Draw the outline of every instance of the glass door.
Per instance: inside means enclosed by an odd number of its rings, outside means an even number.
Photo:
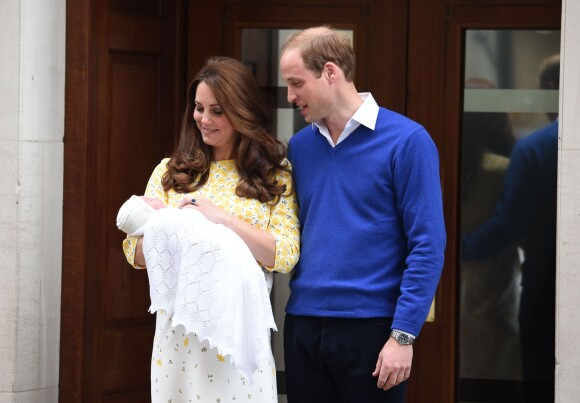
[[[520,30],[468,29],[464,31],[463,92],[463,109],[461,117],[460,232],[461,241],[459,270],[460,284],[459,307],[459,402],[553,402],[554,373],[555,251],[557,138],[560,33],[556,30]]]

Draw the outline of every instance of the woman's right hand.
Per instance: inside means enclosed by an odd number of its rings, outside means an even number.
[[[143,237],[139,237],[137,241],[135,252],[134,263],[137,265],[142,267],[146,267],[146,264],[143,251],[143,245],[142,247],[143,241]]]

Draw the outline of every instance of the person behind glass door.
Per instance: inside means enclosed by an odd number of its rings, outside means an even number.
[[[271,133],[271,113],[260,93],[259,87],[248,69],[239,61],[225,57],[215,57],[209,59],[192,80],[187,91],[187,103],[183,118],[179,142],[171,157],[162,160],[152,173],[144,195],[159,198],[167,207],[178,207],[184,197],[197,200],[190,207],[202,213],[207,219],[230,228],[243,240],[269,277],[272,271],[289,273],[299,258],[299,231],[296,200],[284,147]],[[181,328],[172,326],[172,317],[159,311],[157,317],[151,370],[152,402],[241,400],[250,398],[256,402],[277,402],[276,375],[273,357],[262,361],[252,385],[237,371],[227,358],[217,354],[207,342],[199,343],[195,337],[189,337]],[[122,245],[129,264],[142,268],[146,263],[143,254],[143,238],[128,236]]]
[[[330,27],[315,27],[293,34],[283,46],[280,63],[281,73],[288,86],[288,101],[296,105],[309,125],[290,138],[289,151],[300,209],[301,235],[301,256],[290,283],[291,293],[286,309],[284,336],[287,393],[289,403],[326,402],[403,402],[407,380],[411,373],[413,350],[412,342],[417,337],[426,318],[442,271],[445,239],[437,149],[426,130],[419,124],[399,114],[378,106],[370,93],[359,94],[354,83],[355,55],[349,39]]]
[[[480,261],[461,262],[460,327],[460,379],[465,380],[521,380],[521,366],[517,317],[520,289],[520,268],[517,247],[513,245],[500,253]],[[511,152],[515,141],[509,114],[502,112],[463,112],[461,190],[461,233],[468,233],[482,224],[490,218],[499,199]],[[491,82],[482,78],[469,78],[465,84],[465,89],[495,89]],[[462,385],[461,391],[467,386]]]
[[[503,187],[502,196],[495,209],[493,216],[481,226],[464,236],[462,240],[461,255],[465,261],[482,259],[496,254],[517,244],[524,251],[524,260],[522,264],[522,288],[519,315],[520,338],[526,402],[552,402],[554,397],[555,344],[555,280],[556,246],[556,213],[558,126],[557,113],[547,113],[551,124],[517,141],[511,154],[509,167]],[[539,80],[541,89],[559,89],[560,55],[555,55],[545,59],[540,68]]]

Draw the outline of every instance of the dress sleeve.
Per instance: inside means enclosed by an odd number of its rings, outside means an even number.
[[[168,194],[165,192],[161,183],[162,178],[167,169],[168,158],[161,161],[154,170],[148,181],[145,192],[145,196],[158,198],[164,202],[164,204],[168,205]],[[123,241],[123,251],[128,262],[132,266],[137,269],[143,269],[145,268],[134,263],[137,241],[140,237],[128,236]]]
[[[276,244],[275,266],[266,270],[287,273],[291,271],[298,261],[299,255],[300,231],[298,217],[298,208],[295,191],[293,186],[291,174],[283,170],[279,177],[280,182],[286,185],[287,189],[286,195],[280,198],[277,204],[273,206],[272,205],[268,227],[268,231],[274,236]]]

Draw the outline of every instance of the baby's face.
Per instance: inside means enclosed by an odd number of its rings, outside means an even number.
[[[144,196],[140,196],[141,199],[143,200],[152,207],[157,210],[157,209],[161,209],[166,207],[162,201],[156,198]]]

